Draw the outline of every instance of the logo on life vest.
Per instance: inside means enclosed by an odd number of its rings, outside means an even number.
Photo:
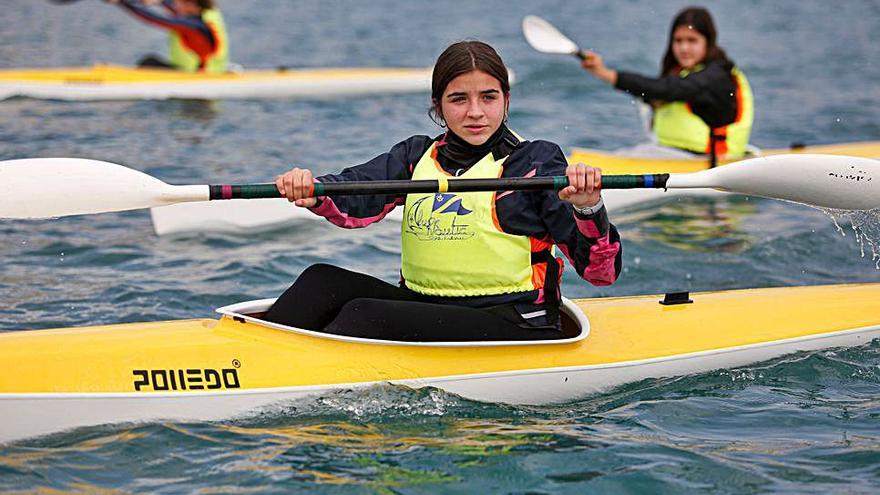
[[[220,369],[200,368],[172,369],[136,369],[131,372],[135,378],[133,384],[135,391],[171,391],[235,389],[241,388],[237,370],[241,365],[240,360],[234,359],[232,363],[233,367]]]
[[[457,240],[463,240],[473,237],[475,233],[469,224],[465,223],[463,218],[473,212],[462,205],[462,198],[455,194],[439,193],[434,195],[417,200],[407,212],[406,225],[406,233],[414,235],[420,240],[426,241]]]

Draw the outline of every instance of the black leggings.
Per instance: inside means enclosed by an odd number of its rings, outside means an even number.
[[[294,283],[278,299],[264,317],[268,321],[295,327],[354,337],[417,342],[514,340],[541,340],[562,338],[561,331],[549,329],[530,329],[485,310],[449,304],[426,302],[416,293],[387,283],[373,277],[325,264],[317,264],[306,269]]]

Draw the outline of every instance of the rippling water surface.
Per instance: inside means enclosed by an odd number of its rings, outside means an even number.
[[[473,402],[440,391],[385,387],[338,393],[307,402],[286,404],[248,419],[220,423],[127,425],[86,428],[0,447],[0,490],[13,492],[266,493],[305,490],[317,493],[536,493],[631,492],[644,493],[875,492],[880,481],[880,346],[875,343],[858,348],[799,354],[749,367],[674,379],[643,381],[564,405],[524,408]],[[519,79],[513,91],[511,123],[522,135],[556,141],[566,150],[579,146],[611,149],[643,141],[638,115],[630,99],[587,77],[572,59],[536,54],[520,36],[521,16],[539,12],[585,47],[602,52],[609,66],[655,72],[669,22],[684,2],[613,1],[456,2],[222,1],[231,34],[233,59],[247,67],[302,66],[427,66],[450,41],[476,37],[495,44]],[[213,308],[242,300],[276,296],[309,264],[326,261],[395,281],[398,268],[398,233],[391,224],[351,233],[315,221],[284,230],[245,236],[214,234],[156,238],[145,210],[34,222],[0,221],[0,331],[212,316]],[[438,132],[427,118],[427,94],[325,100],[64,102],[19,99],[0,102],[0,159],[58,156],[84,157],[125,164],[172,183],[262,182],[298,163],[324,173],[368,159],[411,134]],[[828,216],[814,209],[771,201],[730,197],[722,199],[665,200],[611,215],[625,239],[625,273],[609,288],[592,288],[566,273],[564,290],[569,298],[773,286],[880,281],[870,249],[864,253],[845,220],[842,235]],[[764,147],[880,139],[877,104],[880,99],[880,5],[872,1],[751,1],[710,1],[724,47],[750,77],[758,107],[753,143]],[[33,0],[5,1],[0,38],[0,67],[81,65],[101,61],[124,64],[164,48],[164,37],[102,2],[85,0],[64,7]]]

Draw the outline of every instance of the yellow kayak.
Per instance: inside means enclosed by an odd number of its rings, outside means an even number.
[[[48,99],[75,100],[161,99],[176,98],[205,99],[237,98],[320,97],[407,92],[426,92],[430,90],[432,68],[337,68],[249,70],[219,74],[190,73],[156,68],[139,68],[111,65],[97,65],[90,67],[0,70],[0,100],[17,96]]]
[[[123,422],[168,420],[185,421],[219,420],[255,414],[263,408],[341,390],[387,383],[417,387],[432,386],[475,400],[520,404],[543,404],[573,400],[629,382],[650,378],[676,376],[746,365],[794,352],[864,344],[880,336],[880,284],[843,285],[739,290],[691,294],[678,304],[660,304],[662,296],[624,297],[565,301],[566,327],[565,340],[532,342],[480,342],[408,343],[341,337],[276,325],[259,319],[273,300],[248,301],[219,309],[221,318],[110,325],[95,327],[9,332],[0,335],[0,441],[6,442],[81,426]]]

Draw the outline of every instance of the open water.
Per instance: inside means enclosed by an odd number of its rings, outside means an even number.
[[[571,493],[766,493],[877,493],[880,480],[880,343],[860,347],[795,355],[749,367],[680,378],[644,381],[563,405],[530,408],[472,402],[440,391],[385,387],[332,395],[255,418],[220,423],[123,425],[88,428],[0,447],[0,491],[60,493]],[[228,0],[222,3],[231,34],[233,59],[246,67],[303,66],[428,66],[450,41],[478,37],[495,45],[519,79],[513,90],[511,125],[524,136],[555,141],[566,150],[579,146],[613,149],[645,140],[632,99],[587,76],[572,59],[538,54],[523,41],[519,24],[524,14],[542,14],[585,47],[600,51],[612,67],[655,73],[672,16],[685,1],[410,1]],[[278,295],[308,264],[325,261],[396,281],[399,259],[396,226],[381,224],[364,231],[345,231],[317,222],[264,234],[154,237],[146,210],[36,222],[0,221],[0,331],[212,316],[215,306]],[[21,99],[0,102],[0,159],[58,156],[84,157],[125,164],[173,183],[263,182],[297,163],[324,173],[371,158],[410,134],[439,132],[427,118],[427,94],[307,101],[143,101],[75,103]],[[593,288],[566,274],[564,292],[571,298],[756,287],[880,281],[869,248],[864,256],[846,221],[841,234],[826,214],[794,204],[736,198],[662,201],[611,216],[624,237],[625,270],[617,285]],[[718,24],[721,44],[750,77],[758,108],[752,143],[764,147],[880,139],[880,4],[874,0],[708,1]],[[0,25],[0,67],[84,65],[100,61],[124,64],[165,48],[164,36],[100,1],[85,0],[61,7],[39,0],[5,0]]]

